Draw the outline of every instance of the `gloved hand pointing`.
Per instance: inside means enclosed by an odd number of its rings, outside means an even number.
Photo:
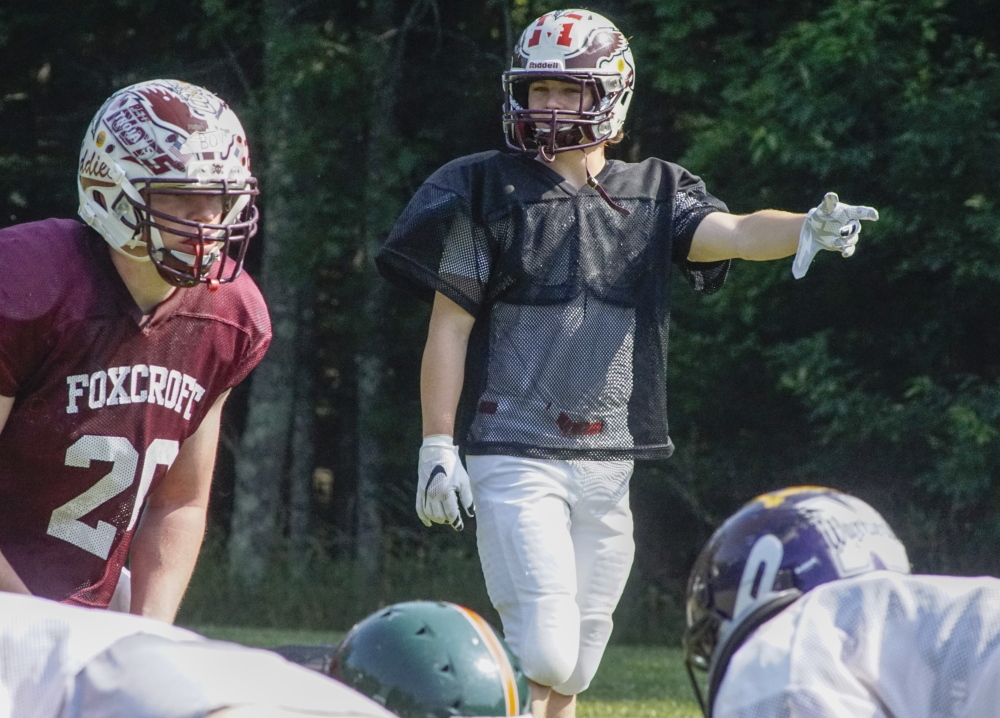
[[[822,203],[808,212],[800,233],[798,248],[793,262],[792,273],[796,279],[802,278],[806,273],[815,255],[821,249],[840,252],[843,257],[850,257],[854,253],[861,228],[860,220],[877,221],[879,217],[877,210],[866,206],[853,206],[840,203],[836,193],[831,192],[826,194]]]

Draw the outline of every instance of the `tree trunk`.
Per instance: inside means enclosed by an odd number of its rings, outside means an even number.
[[[368,586],[377,577],[381,563],[382,531],[380,479],[380,458],[382,451],[382,441],[373,419],[381,387],[381,374],[384,362],[377,346],[369,346],[367,351],[356,357],[357,373],[358,417],[356,533],[356,559],[358,567]],[[364,313],[370,320],[377,311],[380,300],[376,295],[380,294],[375,281]]]
[[[379,483],[381,443],[375,418],[384,360],[379,329],[383,306],[380,282],[373,263],[380,239],[376,229],[381,225],[378,209],[381,205],[379,194],[384,191],[382,175],[386,160],[385,139],[393,130],[392,121],[394,106],[393,78],[389,76],[391,41],[383,38],[390,29],[393,0],[376,0],[373,9],[373,22],[365,54],[371,74],[371,83],[375,90],[370,108],[366,150],[364,198],[367,211],[361,237],[365,261],[363,271],[369,289],[363,306],[364,326],[369,328],[369,335],[361,341],[355,358],[357,373],[357,483],[355,555],[358,568],[367,586],[378,575],[381,559],[382,528]]]
[[[371,580],[378,574],[381,561],[382,534],[380,458],[384,452],[376,416],[376,406],[382,390],[382,377],[385,361],[383,351],[384,342],[377,332],[386,313],[385,294],[373,261],[386,231],[385,197],[391,196],[392,190],[386,177],[386,168],[391,165],[390,144],[396,130],[394,119],[398,83],[407,35],[423,13],[434,8],[434,0],[415,0],[409,8],[402,28],[392,28],[393,0],[376,0],[373,7],[371,32],[367,50],[367,65],[372,73],[371,84],[375,89],[370,109],[365,168],[365,198],[367,214],[362,237],[369,291],[362,310],[371,333],[356,355],[358,408],[357,503],[356,558],[361,574]]]
[[[295,240],[296,228],[290,207],[294,176],[289,157],[289,143],[296,131],[293,102],[282,64],[287,33],[288,3],[284,0],[267,0],[264,11],[265,35],[264,122],[260,123],[267,162],[265,169],[266,207],[263,217],[263,259],[260,284],[271,315],[273,338],[269,351],[254,372],[250,391],[246,426],[235,461],[234,501],[228,550],[230,572],[248,584],[256,584],[263,578],[276,536],[283,478],[285,473],[295,396],[296,340],[300,322],[298,289],[288,275],[286,244]]]
[[[313,343],[315,339],[312,329],[314,316],[313,293],[309,288],[302,288],[300,300],[301,307],[298,340],[298,357],[295,381],[295,402],[289,473],[289,507],[288,530],[290,561],[296,573],[303,573],[308,557],[310,522],[313,488],[315,426],[314,381]]]

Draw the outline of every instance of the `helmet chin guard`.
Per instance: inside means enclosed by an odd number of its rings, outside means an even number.
[[[245,133],[236,115],[222,99],[202,88],[175,80],[153,80],[129,86],[113,94],[98,111],[86,133],[81,150],[78,179],[81,218],[102,235],[115,250],[137,261],[152,261],[161,277],[176,287],[191,287],[205,283],[211,291],[233,280],[241,273],[248,242],[256,233],[260,214],[254,202],[258,193],[257,182],[250,172],[250,153]],[[150,206],[155,196],[221,196],[223,217],[218,224],[207,224],[157,211]],[[168,249],[163,240],[163,232],[180,237],[184,249]]]
[[[634,61],[626,39],[609,20],[592,11],[574,9],[546,13],[526,28],[514,49],[511,69],[504,73],[502,79],[505,98],[503,109],[503,126],[507,145],[515,150],[541,153],[543,158],[551,159],[555,153],[585,148],[616,140],[622,129],[634,88]],[[539,80],[553,80],[581,85],[581,103],[577,111],[528,109],[528,89],[531,83]]]

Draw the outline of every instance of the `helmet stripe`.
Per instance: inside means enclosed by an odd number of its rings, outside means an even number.
[[[461,612],[472,625],[495,661],[500,670],[505,699],[507,716],[518,716],[520,703],[517,684],[513,668],[506,652],[490,625],[479,615],[473,611],[457,604],[452,604]]]

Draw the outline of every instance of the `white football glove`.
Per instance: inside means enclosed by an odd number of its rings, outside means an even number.
[[[456,530],[462,530],[464,525],[459,509],[459,500],[469,517],[475,516],[470,482],[451,435],[432,435],[424,438],[419,454],[418,469],[418,486],[416,498],[416,511],[421,521],[428,527],[433,523],[448,523]]]
[[[843,257],[850,257],[854,253],[861,228],[860,220],[878,221],[878,211],[871,207],[840,204],[837,193],[829,192],[819,206],[809,211],[801,229],[797,251],[792,266],[793,275],[797,280],[805,275],[815,255],[822,249],[840,252]]]

